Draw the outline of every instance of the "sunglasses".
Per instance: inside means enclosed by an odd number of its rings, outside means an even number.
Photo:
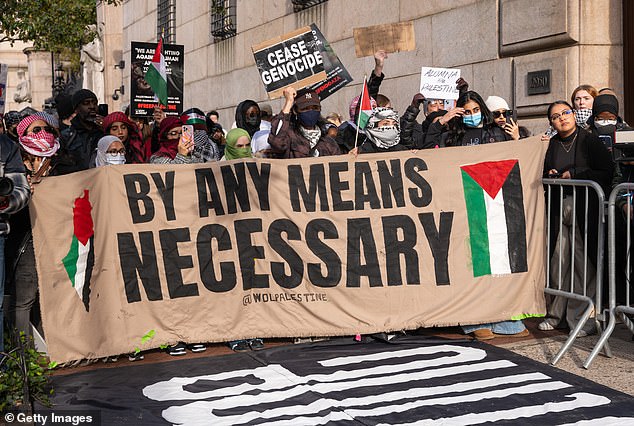
[[[51,134],[56,135],[57,133],[56,129],[54,127],[48,126],[37,126],[33,128],[32,127],[31,131],[25,131],[23,136],[25,136],[28,134],[33,134],[38,133],[43,130],[48,133]]]
[[[493,111],[492,114],[494,118],[499,118],[503,116],[508,118],[509,117],[513,114],[512,113],[510,110],[505,110],[507,111]]]
[[[179,131],[173,130],[175,131],[170,131],[166,134],[169,136],[180,136],[182,135],[182,131],[180,129]]]

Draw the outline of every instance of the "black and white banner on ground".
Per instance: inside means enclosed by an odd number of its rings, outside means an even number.
[[[52,402],[60,409],[87,410],[99,409],[103,424],[130,424],[227,425],[250,424],[301,425],[344,424],[420,425],[435,424],[468,425],[494,422],[498,425],[568,425],[580,422],[584,425],[634,424],[634,398],[627,395],[499,348],[480,343],[407,337],[390,344],[378,343],[359,344],[344,339],[316,344],[278,347],[259,352],[107,369],[54,377],[55,395]]]

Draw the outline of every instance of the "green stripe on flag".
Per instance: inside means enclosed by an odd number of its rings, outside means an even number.
[[[484,197],[484,190],[463,170],[461,170],[468,217],[469,228],[474,277],[477,277],[491,274],[486,208]]]
[[[73,287],[75,287],[75,280],[77,269],[77,263],[79,255],[79,242],[75,235],[73,235],[71,246],[68,253],[62,260],[67,273],[72,283]]]

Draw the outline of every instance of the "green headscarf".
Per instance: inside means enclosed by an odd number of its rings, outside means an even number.
[[[228,132],[226,136],[225,157],[228,160],[236,159],[241,158],[252,158],[252,152],[251,147],[240,148],[236,148],[236,143],[240,137],[245,136],[251,141],[249,134],[246,130],[239,128],[235,128]]]

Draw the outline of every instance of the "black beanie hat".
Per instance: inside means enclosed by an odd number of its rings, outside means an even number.
[[[73,94],[72,98],[72,102],[73,110],[77,110],[76,109],[85,99],[92,98],[96,100],[97,100],[96,94],[87,89],[81,89],[79,90]]]
[[[618,117],[618,112],[619,108],[618,99],[614,95],[608,94],[601,94],[594,98],[592,111],[594,117],[598,116],[601,112],[609,112],[613,114]]]

